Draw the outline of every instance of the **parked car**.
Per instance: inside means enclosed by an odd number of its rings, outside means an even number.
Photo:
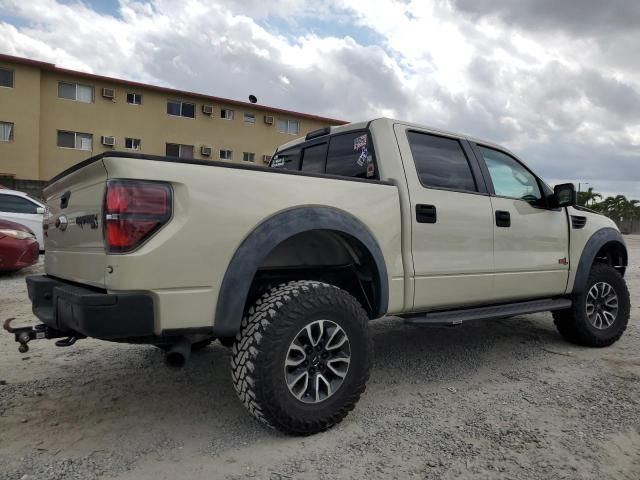
[[[38,243],[34,234],[30,229],[23,225],[17,223],[4,220],[0,220],[0,271],[6,272],[19,270],[32,265],[38,261],[39,252]]]
[[[43,224],[43,216],[46,210],[45,204],[23,192],[2,188],[0,191],[0,219],[15,222],[24,225],[34,232],[39,246],[39,251],[44,251]]]
[[[51,216],[47,218],[45,274],[26,278],[34,313],[43,323],[39,330],[11,329],[24,352],[30,339],[68,336],[57,344],[68,346],[84,336],[114,341],[153,344],[167,348],[166,363],[182,366],[192,350],[216,338],[231,346],[231,375],[237,394],[253,417],[286,433],[303,435],[326,430],[341,421],[356,404],[368,381],[372,347],[367,321],[391,314],[416,327],[443,326],[552,310],[558,332],[571,343],[600,348],[618,341],[627,326],[630,310],[629,293],[624,278],[628,257],[623,237],[610,219],[575,206],[575,188],[571,183],[550,187],[510,151],[496,144],[397,120],[376,120],[318,130],[278,148],[269,169],[252,165],[108,152],[95,156],[56,176],[44,190]]]

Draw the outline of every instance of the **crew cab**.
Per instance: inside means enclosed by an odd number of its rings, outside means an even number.
[[[232,380],[239,396],[251,414],[264,423],[291,434],[308,434],[328,429],[346,417],[366,387],[372,357],[368,321],[388,315],[416,326],[450,325],[551,310],[559,333],[570,342],[596,347],[608,346],[622,336],[629,318],[629,294],[623,279],[628,255],[622,235],[610,219],[576,206],[573,184],[550,187],[509,150],[489,142],[402,121],[383,118],[315,131],[278,148],[268,168],[229,162],[185,160],[128,153],[109,152],[93,157],[56,176],[44,190],[49,212],[45,219],[45,275],[26,278],[34,313],[44,324],[34,330],[9,327],[24,350],[30,339],[67,337],[58,342],[65,347],[84,337],[156,345],[166,350],[169,366],[183,365],[192,350],[217,339],[232,349]]]

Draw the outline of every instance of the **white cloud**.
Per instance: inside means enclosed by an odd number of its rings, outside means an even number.
[[[535,7],[505,13],[510,4],[503,2],[495,12],[472,9],[470,0],[332,0],[325,2],[294,0],[205,1],[121,0],[118,15],[99,14],[84,3],[52,0],[0,0],[0,11],[21,22],[16,26],[0,21],[1,52],[53,62],[59,66],[241,99],[255,93],[261,103],[355,121],[381,115],[390,115],[505,143],[521,155],[541,174],[555,178],[592,181],[597,191],[597,181],[615,191],[635,192],[622,180],[640,182],[640,159],[636,153],[640,135],[640,64],[632,59],[627,68],[623,62],[625,45],[638,45],[639,32],[627,29],[614,39],[612,30],[594,32],[575,23],[563,31],[551,13]],[[550,29],[530,28],[526,15],[541,16]],[[363,43],[358,41],[362,28],[380,41]]]

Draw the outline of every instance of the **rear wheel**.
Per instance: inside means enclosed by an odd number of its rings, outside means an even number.
[[[621,337],[627,326],[630,312],[630,297],[625,281],[618,271],[608,265],[600,264],[594,264],[584,290],[573,297],[573,304],[570,309],[553,312],[554,322],[559,332],[566,340],[583,346],[602,347],[611,345]]]
[[[289,434],[306,435],[325,430],[340,422],[354,407],[364,389],[369,376],[371,345],[366,314],[356,299],[345,291],[331,285],[315,281],[294,281],[279,286],[264,294],[249,311],[244,319],[232,350],[232,379],[239,397],[252,415],[264,423]]]

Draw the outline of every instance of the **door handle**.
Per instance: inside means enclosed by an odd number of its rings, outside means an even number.
[[[501,227],[510,227],[511,225],[510,214],[508,211],[495,211],[496,226]]]
[[[418,223],[436,223],[437,219],[437,213],[435,205],[416,204],[416,219]]]
[[[63,209],[67,208],[71,193],[70,191],[66,191],[61,197],[60,202],[60,208]]]

